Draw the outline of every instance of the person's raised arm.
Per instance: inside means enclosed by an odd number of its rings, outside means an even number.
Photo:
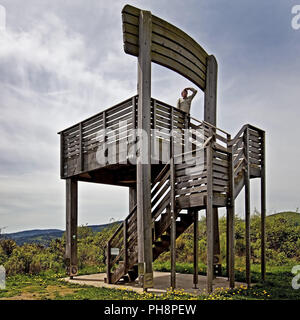
[[[197,94],[197,90],[191,87],[185,89],[192,91],[192,94],[188,97],[192,99],[193,99],[196,94]]]

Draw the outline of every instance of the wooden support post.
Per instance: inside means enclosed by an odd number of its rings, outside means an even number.
[[[228,209],[226,212],[226,275],[229,281],[229,218]]]
[[[229,282],[230,288],[234,288],[235,284],[234,262],[235,258],[235,253],[234,246],[235,248],[234,240],[235,242],[234,221],[235,210],[234,187],[234,175],[233,154],[232,145],[229,149],[230,152],[229,157],[229,194],[227,208],[227,221],[228,227],[227,225],[228,239],[228,272]]]
[[[213,216],[214,224],[213,222],[214,228],[214,239],[213,243],[214,247],[214,279],[217,275],[221,276],[221,267],[220,250],[220,246],[219,227],[219,223],[218,208],[213,208]]]
[[[66,257],[69,270],[69,276],[72,277],[78,273],[77,267],[77,238],[78,204],[78,183],[76,179],[72,178],[68,178],[66,181]]]
[[[194,247],[193,245],[194,253],[194,272],[193,279],[194,289],[197,289],[198,279],[198,262],[199,258],[198,243],[198,235],[199,231],[198,224],[199,226],[198,219],[198,210],[195,209],[193,212],[194,218]]]
[[[106,261],[106,269],[107,279],[107,283],[110,284],[111,282],[111,247],[110,242],[109,240],[107,244]]]
[[[228,211],[227,209],[226,218],[226,275],[229,281],[229,216]],[[232,153],[232,148],[230,148],[229,143],[231,140],[231,135],[227,134],[227,149],[231,151]],[[229,164],[231,163],[230,161],[233,161],[233,157],[230,155],[229,154],[228,161],[229,159]],[[229,192],[229,196],[231,196],[231,192]],[[229,169],[229,173],[231,172]],[[232,169],[231,166],[230,169]],[[230,185],[229,186],[230,188]]]
[[[213,152],[211,143],[208,144],[207,149],[207,194],[206,213],[207,235],[207,289],[208,293],[211,293],[213,289],[213,269],[214,247],[214,230],[213,207],[213,193],[212,168]]]
[[[261,277],[263,281],[265,281],[266,271],[266,259],[265,255],[266,241],[265,229],[266,211],[266,180],[265,175],[266,171],[265,162],[266,164],[265,157],[265,132],[264,132],[262,133],[261,134],[261,144],[262,152],[261,150],[262,155],[261,160]]]
[[[170,157],[171,155],[170,164],[170,189],[171,211],[171,237],[170,241],[171,261],[171,288],[174,289],[176,288],[176,213],[175,190],[175,174],[174,151],[174,145],[173,134],[171,130],[170,135]],[[171,112],[171,123],[173,123],[174,115],[174,111],[172,107]]]
[[[217,121],[216,115],[217,99],[217,83],[218,67],[216,59],[213,55],[210,55],[207,59],[207,63],[206,84],[204,100],[204,120],[209,123],[215,126]]]
[[[153,286],[152,254],[152,228],[151,205],[151,149],[150,140],[151,118],[151,36],[152,24],[151,13],[147,11],[141,11],[139,19],[139,46],[138,69],[138,129],[143,130],[143,134],[139,131],[139,147],[137,159],[137,221],[138,243],[138,247],[139,279],[144,289]]]
[[[216,59],[212,54],[207,59],[206,85],[205,89],[204,104],[204,120],[216,127],[217,119],[217,85],[218,67]],[[220,248],[218,218],[218,208],[213,208],[212,216],[214,229],[213,247],[214,255],[214,264],[217,268],[217,260],[220,260]]]
[[[124,274],[126,274],[128,270],[128,241],[127,224],[127,218],[126,218],[123,223],[123,238],[124,256]]]
[[[244,142],[244,154],[246,162],[245,170],[244,174],[246,175],[244,176],[245,182],[245,227],[246,249],[246,282],[249,289],[251,282],[251,276],[250,272],[251,268],[250,263],[251,252],[250,233],[250,175],[249,152],[249,134],[248,127],[245,131],[243,138]]]
[[[170,174],[171,196],[171,232],[170,236],[171,236],[170,242],[171,260],[171,288],[174,289],[176,288],[176,211],[175,200],[174,179],[175,175],[174,168],[174,160],[173,157],[170,166]]]

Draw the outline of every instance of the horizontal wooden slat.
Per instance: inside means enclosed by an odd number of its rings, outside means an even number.
[[[193,187],[189,188],[176,190],[175,194],[178,195],[184,195],[192,193],[197,193],[195,192],[199,193],[202,192],[207,191],[207,186],[205,185],[201,186]]]

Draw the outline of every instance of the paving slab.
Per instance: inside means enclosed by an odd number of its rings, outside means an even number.
[[[139,293],[143,293],[143,289],[137,286],[136,282],[115,284],[108,284],[104,282],[104,278],[106,278],[106,273],[100,273],[96,274],[74,276],[72,280],[68,277],[63,280],[76,284],[87,285],[98,287],[101,287],[117,289],[122,289],[131,290]],[[197,289],[193,288],[193,274],[184,274],[176,273],[176,289],[184,289],[185,292],[197,295],[206,293],[206,276],[200,275],[198,277],[198,282]],[[161,294],[165,293],[170,286],[170,272],[154,272],[154,287],[147,290],[147,291],[152,293]],[[218,288],[229,288],[229,282],[227,278],[221,277],[217,277],[214,281],[213,290],[216,290]],[[246,284],[241,282],[235,282],[236,287],[240,287],[241,285],[246,286]]]

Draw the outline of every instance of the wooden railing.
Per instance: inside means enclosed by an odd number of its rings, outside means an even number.
[[[106,163],[101,163],[101,159],[97,158],[97,152],[103,150],[103,157],[105,154],[105,150],[111,148],[116,151],[113,155],[116,161],[120,162],[127,159],[127,151],[123,152],[119,146],[132,140],[133,130],[136,126],[136,107],[137,97],[134,96],[79,123],[59,133],[61,136],[61,177],[66,178],[87,171],[93,170],[106,165]]]
[[[137,258],[137,247],[136,249],[137,241],[137,223],[136,206],[134,206],[130,213],[120,225],[115,232],[107,242],[106,260],[107,270],[107,275],[108,283],[111,283],[111,270],[119,261],[123,261],[122,269],[122,273],[126,274],[128,266],[133,263],[134,263]],[[118,253],[112,259],[111,252],[112,248],[114,250],[118,249]]]
[[[262,162],[261,162],[264,150],[263,139],[264,131],[260,129],[249,124],[243,126],[234,139],[231,140],[229,144],[232,148],[233,155],[234,177],[236,178],[241,175],[245,167],[249,162],[250,170],[256,174],[256,175],[260,175],[260,173]]]

